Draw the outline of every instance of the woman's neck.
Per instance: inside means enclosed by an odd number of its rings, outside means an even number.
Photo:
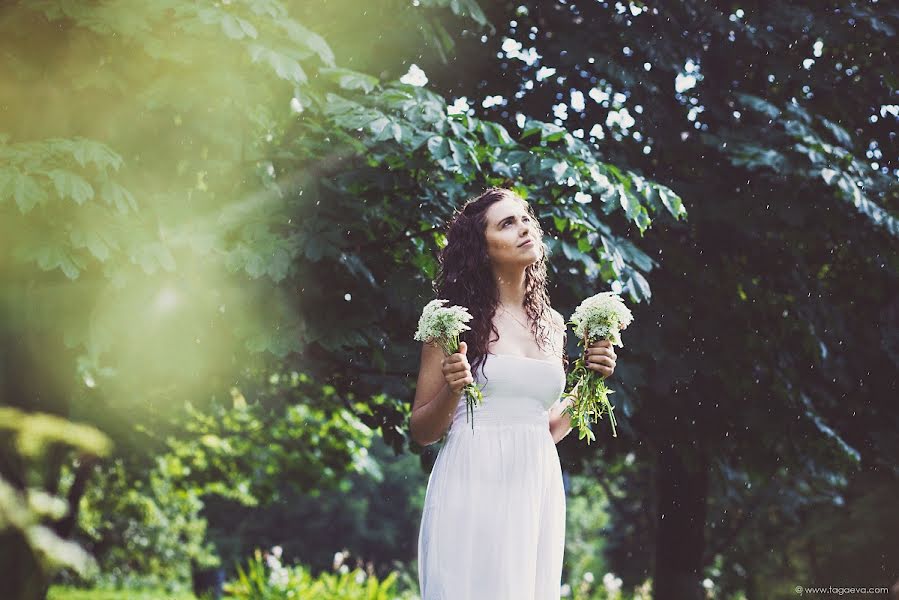
[[[509,310],[520,310],[524,303],[525,293],[525,270],[518,268],[494,273],[498,292],[498,298],[499,304]]]

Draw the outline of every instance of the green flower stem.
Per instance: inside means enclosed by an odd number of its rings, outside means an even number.
[[[579,357],[568,377],[568,383],[573,385],[570,392],[563,395],[564,398],[571,398],[575,401],[566,409],[573,427],[578,427],[580,440],[586,438],[588,444],[596,438],[590,426],[591,422],[595,422],[602,418],[603,414],[607,414],[612,427],[613,437],[617,437],[614,409],[607,396],[615,392],[605,387],[603,375],[586,367],[585,358]],[[585,339],[584,344],[586,349],[588,345]]]
[[[474,383],[466,385],[461,391],[465,397],[466,407],[466,422],[471,421],[472,433],[474,433],[473,415],[475,406],[480,404],[483,400],[483,395],[481,389]],[[441,346],[447,356],[459,352],[459,343],[458,334],[447,340],[438,340]]]

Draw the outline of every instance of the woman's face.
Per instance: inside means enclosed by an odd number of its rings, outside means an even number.
[[[512,197],[506,197],[490,205],[485,213],[486,221],[485,237],[489,259],[493,265],[511,265],[520,264],[526,266],[542,259],[542,244],[536,224],[526,210],[526,206],[522,200]]]

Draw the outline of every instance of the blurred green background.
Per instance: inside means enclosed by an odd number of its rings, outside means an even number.
[[[440,444],[420,448],[407,433],[420,347],[411,339],[444,243],[443,226],[456,207],[488,185],[511,186],[533,206],[547,236],[552,306],[567,316],[584,297],[609,289],[623,295],[635,314],[612,380],[620,433],[586,447],[572,434],[559,444],[567,491],[566,556],[560,595],[570,598],[793,598],[796,586],[889,588],[899,579],[895,501],[899,487],[899,347],[897,81],[894,54],[899,11],[885,2],[556,2],[272,0],[105,2],[35,0],[0,6],[0,555],[4,599],[192,598],[194,592],[249,598],[417,598],[416,542],[425,486]]]

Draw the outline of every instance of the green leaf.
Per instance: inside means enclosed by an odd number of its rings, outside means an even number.
[[[279,282],[286,278],[291,262],[290,256],[288,252],[281,247],[274,252],[268,267],[268,273],[274,282]]]
[[[736,96],[745,105],[750,108],[767,116],[771,119],[775,119],[781,114],[781,110],[772,104],[761,98],[753,95],[742,93],[737,93]]]
[[[361,90],[366,93],[372,92],[379,83],[378,78],[370,75],[344,68],[333,68],[328,67],[319,69],[319,73],[326,75],[338,84],[341,88],[349,90]]]
[[[368,124],[369,129],[374,136],[374,141],[382,141],[392,136],[392,130],[388,129],[388,125],[391,123],[390,119],[385,116],[380,116]]]
[[[496,123],[485,121],[480,121],[478,127],[482,133],[488,146],[495,147],[504,147],[512,145],[513,141],[507,130],[501,125]]]
[[[285,18],[283,19],[277,19],[276,23],[282,27],[293,41],[305,46],[317,54],[322,62],[326,65],[331,67],[335,66],[335,59],[334,54],[324,38],[295,21]]]
[[[0,204],[6,201],[8,197],[13,195],[14,183],[17,180],[18,172],[12,169],[0,169]]]
[[[634,195],[628,192],[619,184],[619,197],[621,205],[628,217],[632,220],[636,220],[637,214],[641,205]]]
[[[72,140],[63,140],[59,143],[65,142],[65,146],[71,146],[72,154],[77,162],[83,167],[89,162],[94,164],[101,170],[111,166],[115,171],[119,169],[123,163],[122,157],[110,149],[104,144],[83,138],[76,138]]]
[[[171,272],[176,269],[176,263],[174,258],[168,248],[168,247],[161,243],[152,243],[152,249],[155,256],[160,265],[167,271]]]
[[[47,174],[53,182],[57,193],[60,198],[71,197],[79,206],[94,197],[94,192],[93,188],[85,179],[74,173],[60,169],[54,169]]]
[[[636,285],[632,285],[632,289],[639,292],[637,296],[647,300],[651,300],[651,290],[647,281],[642,274],[636,271],[632,271],[632,280]]]
[[[592,245],[587,237],[580,237],[577,241],[577,246],[580,251],[584,253],[588,253],[592,249]]]
[[[840,145],[846,148],[852,148],[852,139],[849,133],[839,125],[823,117],[819,117],[821,121],[834,137]]]
[[[438,160],[446,158],[450,153],[450,146],[446,139],[441,136],[434,136],[429,139],[427,143],[428,150],[433,157]]]
[[[378,287],[376,280],[371,272],[358,255],[350,253],[342,252],[340,258],[341,261],[353,275],[364,278],[372,287]]]
[[[257,44],[253,44],[249,46],[249,51],[251,59],[254,63],[263,61],[268,63],[274,70],[277,76],[283,79],[297,83],[307,83],[307,76],[297,60],[286,55]]]
[[[101,190],[101,196],[108,205],[115,206],[121,214],[126,214],[130,209],[137,212],[137,204],[132,194],[124,187],[113,181],[110,180],[105,182]]]
[[[552,173],[556,183],[563,183],[568,180],[570,166],[566,162],[562,161],[555,161],[551,168]]]
[[[104,262],[108,259],[110,254],[109,247],[103,240],[95,230],[88,230],[74,229],[70,234],[70,239],[74,248],[78,249],[86,247],[99,261]]]
[[[687,212],[680,197],[669,189],[663,186],[655,186],[658,192],[661,200],[671,215],[678,219],[687,216]]]
[[[224,14],[220,23],[222,28],[222,29],[227,36],[232,39],[241,39],[246,35],[237,18],[227,14]]]
[[[35,205],[45,203],[48,197],[47,192],[30,177],[24,174],[19,173],[13,185],[13,193],[17,204],[20,211],[24,214],[28,213]]]

